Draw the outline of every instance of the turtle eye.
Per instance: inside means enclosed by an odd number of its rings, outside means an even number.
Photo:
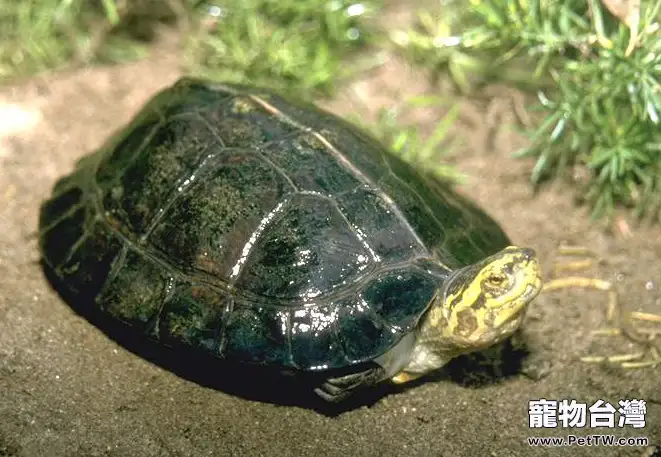
[[[487,279],[487,281],[490,286],[497,287],[501,286],[505,283],[506,279],[505,275],[499,274],[491,274]]]

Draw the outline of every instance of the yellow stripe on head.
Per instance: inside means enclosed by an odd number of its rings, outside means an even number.
[[[447,280],[444,293],[439,293],[430,310],[427,322],[423,324],[422,330],[426,340],[438,338],[445,347],[454,345],[463,352],[491,345],[510,335],[518,326],[528,305],[537,295],[541,289],[540,266],[533,249],[510,246],[476,264],[458,271]]]

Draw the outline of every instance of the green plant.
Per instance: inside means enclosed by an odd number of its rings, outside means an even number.
[[[370,132],[404,160],[419,169],[428,172],[442,180],[457,184],[465,181],[466,176],[442,160],[453,152],[454,143],[448,140],[447,134],[459,115],[459,105],[452,105],[447,112],[428,135],[423,135],[418,126],[404,124],[401,120],[401,115],[422,108],[440,108],[445,102],[438,97],[426,95],[413,97],[398,105],[379,109],[377,120],[373,123],[364,121],[358,116],[353,116],[352,120]]]
[[[73,65],[86,65],[98,62],[117,62],[143,55],[157,26],[165,23],[176,24],[184,42],[183,55],[187,72],[220,80],[258,84],[294,93],[296,97],[311,98],[330,95],[343,81],[381,63],[386,49],[373,20],[381,8],[381,0],[221,0],[206,2],[195,0],[103,0],[99,2],[87,2],[83,0],[0,0],[0,24],[5,38],[0,45],[0,76],[5,80]],[[398,153],[417,166],[432,169],[437,176],[451,178],[461,176],[439,161],[440,145],[450,122],[457,116],[453,109],[429,138],[423,138],[415,126],[400,126],[395,109],[383,110],[376,126],[369,126]],[[413,104],[436,103],[422,98]]]
[[[3,38],[0,44],[0,80],[6,81],[19,76],[25,76],[71,65],[85,65],[97,62],[115,62],[139,57],[145,54],[145,43],[153,34],[155,24],[177,20],[177,14],[170,6],[179,4],[177,0],[103,0],[99,3],[82,0],[0,0],[0,28]]]
[[[198,32],[190,37],[188,49],[188,67],[197,73],[225,80],[276,86],[283,89],[329,94],[338,81],[357,71],[355,66],[347,69],[348,59],[365,46],[370,37],[371,31],[365,18],[379,6],[371,1],[358,3],[345,0],[335,0],[324,2],[317,0],[246,0],[242,2],[227,2],[228,6],[221,4],[207,7]]]
[[[458,85],[465,90],[471,90],[473,81],[484,82],[494,78],[538,91],[543,120],[530,134],[533,144],[514,155],[536,157],[536,162],[530,178],[536,185],[549,178],[565,175],[578,167],[589,171],[581,193],[590,204],[594,218],[612,217],[618,204],[634,207],[637,215],[658,216],[661,199],[661,135],[659,127],[661,107],[661,37],[658,20],[661,1],[643,1],[639,11],[631,8],[627,21],[615,16],[597,0],[471,0],[469,9],[457,3],[453,14],[439,14],[438,20],[430,13],[423,13],[422,28],[393,35],[393,39],[418,62],[433,58],[436,66],[448,66]]]

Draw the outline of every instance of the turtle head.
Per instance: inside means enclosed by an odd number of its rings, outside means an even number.
[[[527,306],[538,294],[541,288],[540,265],[533,249],[510,246],[476,264],[458,270],[448,279],[443,290],[436,296],[426,323],[426,340],[436,339],[449,352],[465,353],[484,348],[501,341],[512,335],[521,323]]]

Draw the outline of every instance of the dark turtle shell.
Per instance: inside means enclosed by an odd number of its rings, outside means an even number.
[[[45,266],[75,299],[96,307],[168,345],[184,344],[228,359],[308,370],[342,367],[382,355],[414,327],[451,270],[478,261],[510,243],[494,220],[439,182],[416,172],[369,136],[331,114],[262,89],[219,84],[186,78],[155,96],[124,131],[95,154],[82,159],[73,173],[57,182],[53,197],[42,206],[40,240]]]

